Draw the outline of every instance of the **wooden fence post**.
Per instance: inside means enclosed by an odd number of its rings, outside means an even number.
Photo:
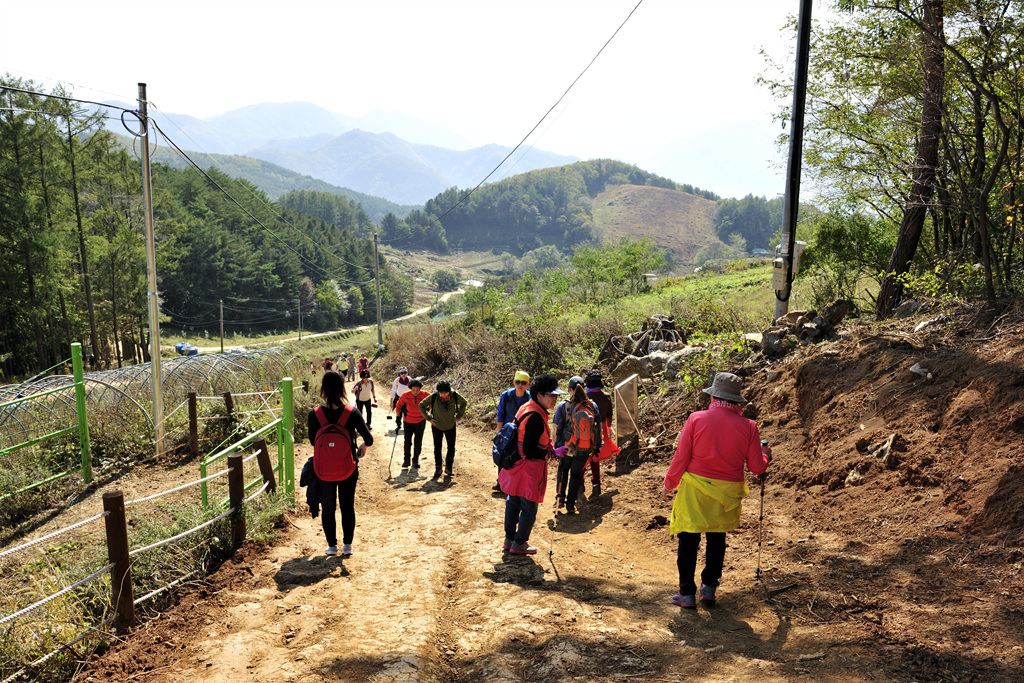
[[[257,459],[263,479],[268,484],[267,489],[268,494],[276,491],[276,481],[273,467],[265,438],[261,437],[253,441],[257,449]]]
[[[227,418],[230,422],[233,412],[233,399],[232,395],[230,391],[224,392],[223,396],[226,408]]]
[[[304,380],[302,384],[304,390],[307,394],[309,391],[309,380]]]
[[[237,546],[244,542],[246,534],[246,522],[243,508],[244,494],[244,487],[243,455],[239,453],[232,453],[227,456],[229,471],[228,476],[230,505],[234,510],[232,517],[232,543]]]
[[[198,431],[197,398],[196,392],[188,392],[188,414],[190,435],[189,439],[190,453],[192,458],[197,458],[199,453],[198,444]]]
[[[112,601],[117,614],[114,624],[118,635],[127,632],[135,623],[134,601],[123,491],[109,491],[102,495],[104,511],[108,513],[105,518],[106,537],[109,562],[114,564],[111,570]]]

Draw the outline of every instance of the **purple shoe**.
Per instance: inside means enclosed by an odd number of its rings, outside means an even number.
[[[683,595],[680,593],[676,593],[672,599],[672,603],[680,607],[690,609],[696,609],[696,599],[694,595]]]

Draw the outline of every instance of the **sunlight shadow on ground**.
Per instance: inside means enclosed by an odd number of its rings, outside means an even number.
[[[341,556],[305,556],[286,561],[274,576],[275,581],[279,590],[286,591],[302,586],[310,586],[330,577],[349,577],[349,571],[345,568]]]

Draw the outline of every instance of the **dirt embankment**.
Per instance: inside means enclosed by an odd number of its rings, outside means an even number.
[[[683,612],[668,602],[676,583],[674,547],[663,524],[669,506],[657,496],[669,453],[665,446],[624,476],[604,476],[603,495],[584,501],[576,518],[553,513],[549,502],[542,507],[532,541],[541,551],[532,557],[513,557],[501,552],[503,499],[493,497],[488,435],[460,428],[455,478],[438,482],[392,465],[390,421],[360,469],[355,554],[346,560],[326,557],[319,521],[297,513],[273,548],[246,548],[212,577],[209,585],[146,625],[87,667],[75,680],[192,681],[321,681],[629,680],[1024,681],[1022,449],[1019,444],[1024,426],[1024,315],[967,309],[914,333],[915,321],[894,322],[880,328],[849,327],[843,341],[807,349],[783,361],[746,370],[750,413],[775,445],[776,458],[767,478],[760,580],[756,579],[759,501],[754,480],[740,529],[731,534],[718,606]]]

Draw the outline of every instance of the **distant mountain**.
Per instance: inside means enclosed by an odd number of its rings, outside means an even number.
[[[150,112],[160,129],[184,149],[195,149],[211,154],[227,154],[251,156],[356,192],[382,197],[402,205],[420,204],[451,186],[473,187],[492,171],[512,149],[491,145],[471,149],[468,141],[453,132],[402,113],[374,111],[357,119],[302,102],[256,104],[204,119],[181,115]],[[578,158],[530,149],[507,167],[503,173],[522,172],[570,163]]]
[[[190,158],[203,169],[216,168],[233,177],[245,179],[267,194],[274,200],[293,190],[309,190],[341,196],[360,205],[370,218],[377,224],[388,212],[400,217],[404,217],[419,206],[402,205],[377,196],[372,196],[343,187],[339,187],[315,178],[303,175],[266,161],[239,156],[219,154],[208,154],[186,150]],[[162,163],[175,168],[184,168],[191,165],[173,150],[165,146],[159,146],[153,154],[152,159],[154,163]],[[130,147],[131,142],[119,135],[126,146]]]

